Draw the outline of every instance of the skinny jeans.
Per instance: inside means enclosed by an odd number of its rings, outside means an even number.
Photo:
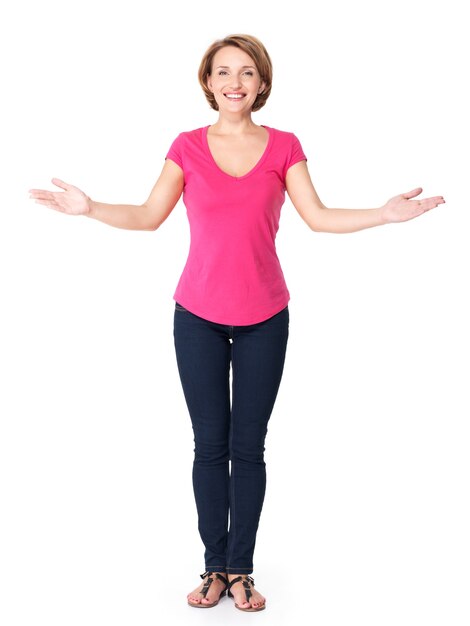
[[[250,325],[232,326],[211,322],[192,313],[176,302],[174,314],[174,342],[178,369],[194,435],[194,454],[192,480],[198,519],[198,530],[205,549],[204,557],[206,571],[248,574],[253,573],[253,558],[257,532],[266,490],[266,467],[264,455],[268,423],[277,395],[283,372],[289,331],[289,311],[288,306],[265,321]]]

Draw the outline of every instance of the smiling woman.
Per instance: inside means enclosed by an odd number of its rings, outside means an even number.
[[[141,205],[114,205],[94,201],[76,187],[55,178],[51,181],[65,191],[29,190],[37,202],[71,215],[83,215],[126,229],[156,230],[168,217],[183,193],[190,225],[191,241],[188,257],[173,296],[175,301],[173,328],[177,365],[194,433],[193,483],[201,541],[205,545],[203,583],[186,597],[191,607],[204,608],[214,607],[227,591],[239,610],[258,611],[266,607],[265,598],[254,588],[253,559],[256,537],[266,489],[265,442],[267,427],[282,377],[289,331],[289,302],[290,296],[276,251],[275,241],[286,190],[299,214],[313,231],[347,233],[391,222],[407,221],[444,202],[442,196],[412,201],[423,190],[419,188],[393,197],[382,207],[367,209],[329,209],[321,202],[310,179],[306,156],[295,133],[252,122],[252,113],[265,106],[272,88],[272,62],[263,44],[253,36],[238,33],[212,43],[204,55],[197,74],[210,108],[219,112],[217,123],[181,132],[170,145],[161,173],[145,203]]]

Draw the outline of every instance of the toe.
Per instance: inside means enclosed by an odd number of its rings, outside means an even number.
[[[259,608],[265,604],[265,599],[262,597],[258,597],[258,599],[257,600],[252,602],[251,604],[253,608]]]
[[[200,599],[190,594],[188,595],[188,599],[190,602],[198,604],[200,601]]]

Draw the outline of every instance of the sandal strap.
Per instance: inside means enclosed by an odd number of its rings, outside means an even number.
[[[237,577],[231,580],[228,584],[228,589],[230,590],[233,585],[238,582],[242,580],[242,576],[237,576]]]
[[[228,579],[224,576],[219,573],[216,574],[216,575],[218,579],[223,581],[225,585],[225,589],[227,589],[228,585]]]
[[[213,576],[214,573],[207,571],[199,576],[204,580],[206,577],[207,579],[200,593],[202,593],[203,597],[206,597],[209,589],[214,580]],[[228,587],[228,582],[226,578],[219,573],[215,573],[217,579],[224,581],[225,586],[224,592]]]
[[[207,578],[207,579],[203,587],[200,592],[204,598],[205,598],[212,583],[214,579],[212,577],[210,572],[207,571],[202,574],[199,576],[203,579]]]
[[[238,576],[228,583],[228,589],[230,590],[233,585],[238,582],[242,581],[245,592],[246,597],[246,601],[249,602],[250,597],[252,596],[252,592],[250,587],[250,583],[254,588],[254,579],[248,575]]]

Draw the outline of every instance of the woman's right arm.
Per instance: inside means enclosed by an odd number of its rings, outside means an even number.
[[[63,192],[52,192],[45,190],[30,189],[30,195],[36,202],[47,206],[58,211],[73,215],[84,215],[118,228],[133,230],[156,230],[165,220],[176,205],[181,195],[184,185],[183,171],[173,160],[167,159],[163,167],[162,171],[147,200],[141,205],[108,204],[94,201],[78,188],[53,177],[52,182],[63,189]]]

